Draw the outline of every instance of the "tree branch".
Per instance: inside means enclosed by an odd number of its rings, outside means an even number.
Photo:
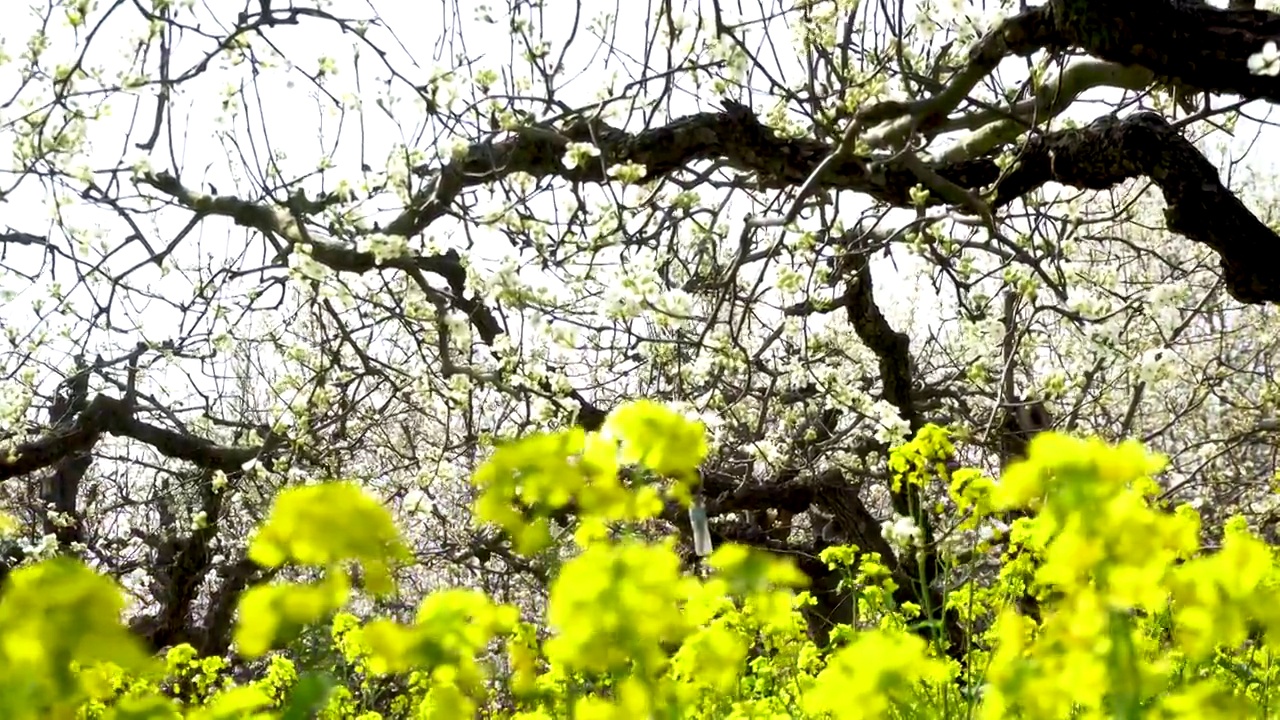
[[[1099,191],[1139,177],[1150,177],[1164,193],[1170,230],[1218,251],[1229,294],[1242,303],[1280,302],[1280,268],[1259,259],[1270,257],[1280,240],[1220,182],[1217,171],[1198,149],[1158,114],[1140,113],[1125,118],[1103,117],[1082,129],[1070,129],[1030,138],[1019,154],[1019,163],[1002,174],[994,155],[926,165],[930,174],[971,192],[983,192],[993,187],[991,208],[1002,207],[1050,182]],[[633,135],[614,129],[597,133],[607,144],[600,147],[604,162],[637,162],[646,166],[649,180],[680,171],[696,161],[718,158],[733,168],[754,174],[756,185],[767,189],[799,186],[834,150],[827,144],[810,138],[780,138],[751,114],[737,113],[699,113]],[[447,167],[442,173],[462,178],[460,187],[495,180],[518,171],[540,176],[555,175],[574,181],[605,182],[603,167],[564,168],[557,153],[575,133],[551,139],[542,133],[533,136],[519,133],[504,141],[474,145],[467,158]],[[924,180],[902,156],[879,163],[868,157],[845,156],[830,164],[820,184],[824,189],[856,191],[897,207],[913,207],[909,191]],[[482,156],[499,163],[482,170]],[[930,204],[945,202],[934,196]]]
[[[131,438],[150,445],[167,457],[185,461],[202,468],[232,473],[246,463],[275,448],[282,438],[270,436],[262,446],[222,446],[203,438],[149,424],[137,419],[125,402],[99,393],[70,426],[55,428],[37,439],[0,448],[0,480],[21,476],[52,466],[65,458],[89,451],[104,434]]]

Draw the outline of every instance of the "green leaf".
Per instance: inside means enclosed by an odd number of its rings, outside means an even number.
[[[319,711],[324,707],[335,684],[334,678],[328,673],[316,671],[309,671],[300,676],[280,716],[281,720],[304,720],[318,716]]]

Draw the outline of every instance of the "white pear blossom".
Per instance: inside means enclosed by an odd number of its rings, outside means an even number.
[[[403,507],[405,511],[411,514],[429,514],[435,505],[422,490],[416,488],[407,492],[403,501]]]
[[[910,425],[900,414],[896,407],[882,400],[877,400],[871,406],[870,410],[877,425],[875,432],[875,437],[878,442],[884,443],[892,446],[900,444],[908,439],[910,434]]]
[[[1141,355],[1135,363],[1138,374],[1141,381],[1150,384],[1175,377],[1177,373],[1177,359],[1172,351],[1162,348],[1149,349]]]
[[[914,547],[919,545],[922,535],[921,531],[912,517],[908,516],[897,515],[893,519],[882,522],[881,527],[882,535],[894,548],[899,550]]]
[[[1002,521],[993,518],[988,521],[981,524],[978,529],[978,536],[980,541],[986,542],[990,542],[999,537],[1002,537],[1009,532],[1009,526]]]
[[[289,264],[291,272],[297,277],[315,281],[322,281],[326,279],[332,274],[332,270],[327,266],[313,259],[311,255],[312,247],[308,244],[297,244],[289,257]]]
[[[53,557],[57,550],[58,544],[56,536],[52,534],[46,534],[41,537],[40,540],[34,543],[24,543],[22,548],[26,556],[32,561],[36,561]]]
[[[1280,75],[1280,48],[1275,40],[1266,42],[1261,51],[1250,56],[1248,60],[1248,67],[1252,74],[1274,76]]]
[[[401,235],[389,235],[381,233],[373,233],[360,240],[359,249],[363,252],[369,252],[373,254],[377,263],[382,264],[388,260],[407,257],[411,254],[408,244],[408,238]]]
[[[636,183],[643,179],[647,171],[645,165],[637,163],[629,162],[609,167],[607,171],[608,176],[626,184]],[[595,155],[599,155],[599,150],[595,148]]]
[[[567,144],[565,153],[562,159],[563,165],[568,169],[572,170],[586,163],[591,158],[600,157],[600,149],[591,143],[582,143],[572,142]]]

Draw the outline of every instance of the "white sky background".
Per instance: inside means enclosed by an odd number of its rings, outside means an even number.
[[[170,121],[155,150],[148,153],[132,147],[148,136],[155,108],[154,89],[105,96],[111,116],[91,123],[88,133],[89,156],[80,159],[87,168],[129,167],[144,159],[155,170],[175,171],[190,189],[256,197],[255,185],[243,173],[265,167],[265,154],[274,151],[286,180],[315,170],[317,158],[328,155],[334,168],[306,183],[309,192],[334,189],[341,179],[359,183],[362,162],[382,171],[398,142],[434,155],[448,151],[449,141],[475,139],[438,137],[423,125],[424,106],[400,80],[392,85],[394,119],[374,102],[375,94],[386,87],[389,64],[413,83],[425,83],[434,73],[454,67],[449,51],[463,52],[481,67],[501,71],[512,64],[503,3],[493,3],[497,25],[486,25],[465,9],[459,18],[452,4],[339,0],[326,9],[339,18],[380,18],[383,27],[370,28],[367,39],[387,52],[385,64],[373,50],[328,22],[303,17],[298,25],[272,28],[267,35],[295,66],[253,73],[247,65],[227,69],[225,59],[215,57],[207,74],[183,84],[176,93]],[[148,264],[131,275],[134,284],[173,299],[190,297],[197,267],[233,262],[252,268],[262,263],[262,241],[224,219],[214,217],[197,228],[173,257],[177,270],[165,274]],[[880,260],[876,269],[877,295],[891,322],[905,330],[935,323],[939,302],[913,258],[895,251],[896,266]],[[34,303],[47,298],[52,279],[42,247],[5,247],[4,265],[39,278],[32,284],[5,271],[0,277],[0,289],[18,293],[0,311],[0,326],[59,332],[53,323],[35,323]],[[571,82],[557,94],[571,106],[593,102],[614,71],[623,84],[639,66],[602,65],[597,42],[584,37],[591,16],[583,14],[578,41],[565,60]],[[1,225],[36,234],[51,233],[56,244],[68,247],[53,219],[57,209],[47,184],[28,176],[4,199]],[[100,328],[94,335],[109,356],[143,339],[158,342],[180,334],[178,312],[158,301],[140,302],[129,311],[136,329],[124,325],[109,338]],[[107,69],[109,78],[133,56],[141,20],[127,3],[92,41],[85,63]],[[636,58],[643,57],[649,2],[585,2],[590,12],[621,12],[616,44]],[[113,249],[130,230],[103,208],[80,208],[73,202],[61,209],[64,218]],[[1252,166],[1276,155],[1270,130],[1257,139],[1257,124],[1243,119],[1225,150],[1227,159],[1250,152]],[[206,0],[179,17],[221,36],[240,8],[237,3]],[[7,54],[17,55],[38,27],[39,16],[14,10],[0,30]],[[555,54],[569,32],[575,0],[548,0],[544,32]],[[332,96],[360,98],[364,107],[341,113],[303,74],[315,72],[323,55],[336,61],[337,73],[323,85]],[[55,12],[50,28],[52,57],[66,63],[86,46]],[[211,50],[211,41],[189,34],[177,41],[171,75],[189,70]],[[0,66],[0,98],[48,99],[48,82],[19,90],[18,63]],[[165,245],[191,217],[189,211],[162,211],[159,228],[142,227],[153,247]],[[470,252],[472,263],[495,266],[513,252],[504,238],[483,238]],[[673,118],[701,110],[718,110],[718,100],[708,91],[699,96],[675,92],[668,113]],[[105,263],[116,273],[146,260],[142,244],[132,243]],[[1232,186],[1256,212],[1262,199],[1274,206],[1275,184],[1245,189],[1237,179]],[[23,111],[17,103],[1,113],[0,157],[8,158],[14,138],[8,128]],[[229,123],[219,107],[227,87],[242,87],[243,110]],[[426,233],[442,247],[462,244],[461,236],[441,221]],[[1111,109],[1105,104],[1080,102],[1067,115],[1084,121]],[[1011,82],[1025,76],[1025,61],[1013,58],[1001,70]],[[57,280],[66,288],[74,278],[64,259],[59,261]],[[1248,109],[1254,117],[1267,117],[1273,108],[1258,102]],[[82,290],[72,293],[84,315],[91,306]],[[110,4],[100,2],[89,17],[92,28]],[[121,196],[131,195],[127,172],[119,177]],[[3,361],[0,367],[9,374],[25,363]],[[756,97],[754,107],[763,112],[772,98]],[[1119,94],[1094,92],[1087,97],[1103,101]],[[359,67],[352,65],[353,47],[360,48]],[[387,205],[382,216],[391,217],[401,208]],[[146,75],[155,76],[155,59],[145,65]],[[698,6],[691,0],[684,13],[695,16]],[[1257,168],[1269,179],[1274,165]],[[254,251],[240,259],[247,240]],[[461,2],[473,12],[481,3]],[[62,363],[44,351],[42,360]],[[10,181],[0,175],[0,187],[7,189]],[[119,302],[112,317],[121,323]],[[723,3],[731,14],[736,3]]]

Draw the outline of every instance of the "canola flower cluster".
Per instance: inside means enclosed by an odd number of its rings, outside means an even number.
[[[71,559],[51,559],[12,572],[0,597],[0,715],[7,718],[454,718],[471,717],[615,719],[654,718],[1238,718],[1276,715],[1274,650],[1280,634],[1274,551],[1237,519],[1228,524],[1219,548],[1202,549],[1200,519],[1191,507],[1161,507],[1155,480],[1165,462],[1139,445],[1043,434],[1031,443],[1028,460],[1010,468],[998,482],[974,470],[949,471],[953,448],[947,431],[931,426],[895,450],[889,465],[895,482],[942,488],[962,516],[958,527],[972,529],[992,515],[1015,509],[1031,511],[1010,530],[1017,553],[993,583],[972,579],[948,592],[946,602],[970,631],[963,665],[917,626],[921,608],[895,604],[885,559],[850,546],[826,550],[823,559],[843,571],[857,607],[856,624],[833,633],[831,647],[817,648],[806,634],[804,576],[787,560],[730,543],[710,555],[706,577],[684,571],[672,539],[653,541],[624,529],[658,517],[668,501],[689,505],[706,449],[704,429],[664,405],[641,401],[617,409],[599,434],[573,430],[534,436],[501,447],[475,475],[477,520],[502,527],[520,553],[557,560],[544,617],[530,618],[476,590],[448,589],[427,595],[410,624],[379,617],[363,622],[346,610],[354,596],[351,565],[360,565],[363,591],[376,596],[395,592],[395,568],[409,558],[406,546],[386,509],[352,482],[327,482],[283,491],[250,545],[250,557],[264,567],[318,568],[318,580],[255,586],[241,598],[235,640],[239,656],[266,659],[265,670],[252,682],[234,682],[224,658],[201,658],[186,644],[152,659],[119,621],[124,598],[113,582]],[[325,628],[333,666],[302,668],[277,651],[315,628]],[[577,519],[570,553],[555,544],[552,519],[570,510]],[[1012,599],[1027,591],[1039,596],[1039,620],[1019,613]],[[387,677],[399,678],[394,697],[372,710]]]

